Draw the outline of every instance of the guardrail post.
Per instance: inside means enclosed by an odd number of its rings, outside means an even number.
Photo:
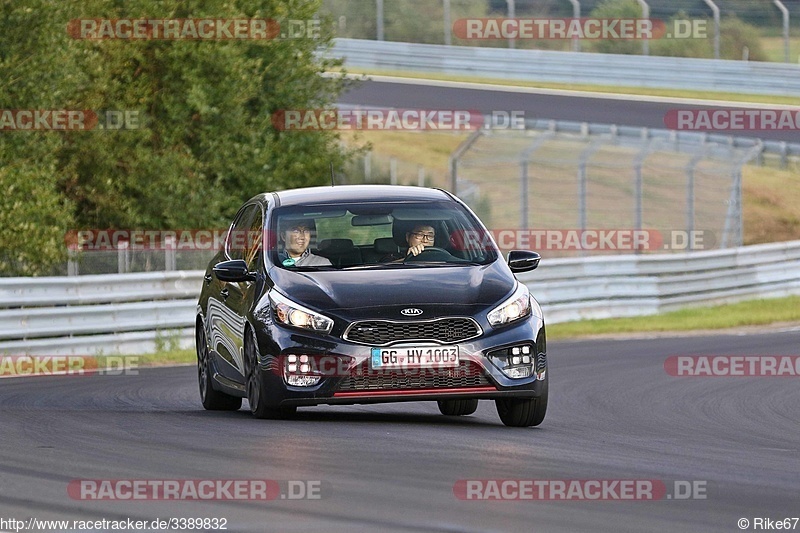
[[[165,266],[165,271],[172,271],[177,270],[176,259],[176,237],[171,235],[167,235],[164,240]]]
[[[704,0],[704,2],[712,9],[715,28],[714,39],[714,58],[719,60],[720,56],[720,11],[718,7],[713,0]]]
[[[384,5],[383,0],[376,0],[376,25],[377,37],[376,35],[378,41],[384,41]]]
[[[649,6],[645,0],[637,0],[642,8],[642,17],[645,19],[649,19],[650,15],[650,10]],[[643,55],[648,56],[649,54],[649,40],[645,38],[642,44],[642,51]]]
[[[443,9],[444,31],[444,45],[452,45],[451,35],[452,29],[451,19],[450,0],[443,0]]]
[[[76,259],[77,251],[72,249],[68,249],[67,274],[69,276],[75,276],[79,275],[79,264]]]
[[[130,259],[129,250],[129,241],[118,241],[117,245],[118,259],[118,273],[125,273],[129,272]]]
[[[567,0],[572,4],[573,8],[573,19],[580,19],[581,15],[581,6],[579,0]],[[581,48],[580,41],[577,36],[573,36],[572,43],[572,52],[579,52]]]
[[[784,62],[788,63],[791,62],[790,53],[790,14],[788,10],[781,0],[773,0],[773,3],[778,7],[782,14],[783,20],[783,31],[785,54],[785,58]]]

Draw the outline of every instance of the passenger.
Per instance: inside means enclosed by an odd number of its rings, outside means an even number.
[[[278,262],[284,266],[290,267],[293,266],[333,266],[329,259],[311,253],[309,247],[312,238],[312,234],[315,230],[313,222],[305,221],[289,221],[280,225],[279,238],[283,248],[278,254]]]

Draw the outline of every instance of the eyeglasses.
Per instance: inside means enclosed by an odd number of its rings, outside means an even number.
[[[307,228],[295,228],[287,230],[288,233],[295,237],[299,237],[302,234],[309,234],[311,233],[311,229]]]
[[[411,232],[412,235],[414,235],[421,240],[426,240],[432,242],[434,241],[435,235],[434,233]]]

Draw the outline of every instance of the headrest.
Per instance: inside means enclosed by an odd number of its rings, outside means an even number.
[[[340,254],[352,251],[354,248],[354,242],[350,239],[344,239],[339,238],[335,239],[325,239],[321,241],[318,246],[318,251],[322,254]]]
[[[377,253],[385,255],[388,254],[396,254],[399,250],[398,246],[395,242],[394,239],[390,237],[384,238],[378,238],[374,240],[374,248]]]

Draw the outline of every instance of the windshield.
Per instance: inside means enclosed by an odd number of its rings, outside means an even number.
[[[279,267],[291,269],[343,269],[436,267],[440,266],[486,264],[498,258],[498,252],[488,233],[474,216],[456,202],[443,201],[418,203],[367,203],[277,208],[270,220],[270,232],[277,237],[270,240],[270,261]]]

